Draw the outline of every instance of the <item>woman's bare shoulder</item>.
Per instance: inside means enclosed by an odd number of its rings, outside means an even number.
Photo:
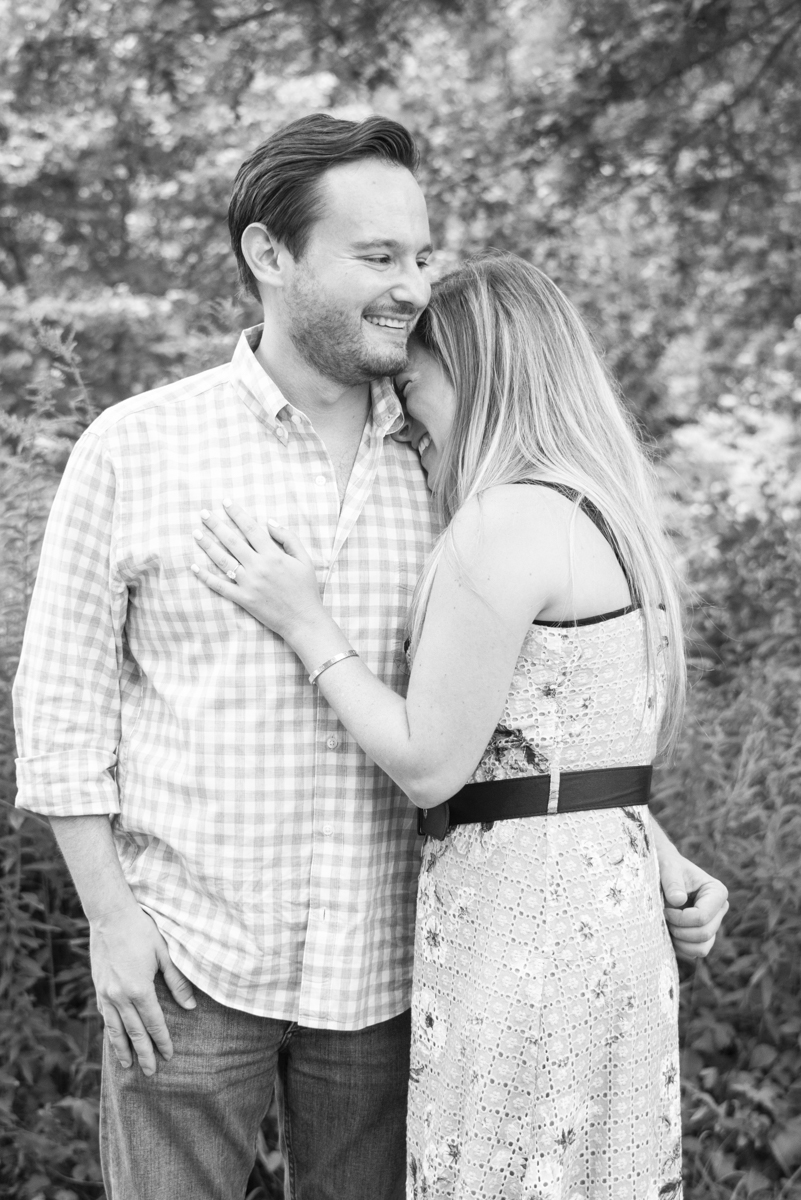
[[[454,537],[459,547],[472,545],[478,553],[498,545],[510,551],[518,546],[529,554],[539,555],[566,546],[574,504],[569,498],[548,487],[505,484],[489,488],[471,499],[458,511],[453,524]]]
[[[566,588],[569,577],[569,540],[571,504],[561,496],[544,488],[500,485],[470,499],[459,511],[453,523],[454,568],[457,575],[464,573],[501,612],[508,603],[517,606],[522,602],[532,616]]]

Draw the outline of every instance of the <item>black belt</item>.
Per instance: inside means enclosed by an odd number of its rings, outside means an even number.
[[[501,820],[548,815],[551,775],[536,775],[468,784],[447,801],[429,809],[418,809],[418,833],[441,841],[452,826],[473,823],[491,823]],[[561,773],[559,781],[556,813],[583,811],[649,804],[652,770],[651,764],[626,767]]]

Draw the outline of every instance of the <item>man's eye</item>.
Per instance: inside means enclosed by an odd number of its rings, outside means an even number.
[[[417,264],[420,269],[425,269],[429,268],[431,264],[428,259],[422,259],[418,260]]]
[[[385,255],[383,256],[371,256],[367,257],[366,261],[382,265],[386,265],[391,261],[389,257]]]

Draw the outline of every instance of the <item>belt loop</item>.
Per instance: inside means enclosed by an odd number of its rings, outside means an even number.
[[[560,771],[559,767],[556,763],[552,763],[550,773],[550,782],[547,815],[557,814],[558,810],[560,779]]]

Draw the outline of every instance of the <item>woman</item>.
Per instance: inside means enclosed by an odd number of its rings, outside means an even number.
[[[206,553],[235,583],[197,567],[199,577],[287,639],[346,728],[420,809],[425,833],[417,919],[409,1121],[408,1192],[411,1197],[606,1200],[681,1195],[676,965],[664,922],[646,801],[658,732],[669,747],[680,723],[684,681],[679,597],[642,452],[577,313],[547,276],[513,256],[493,255],[473,260],[437,284],[416,332],[407,368],[396,380],[445,527],[411,606],[410,680],[406,698],[390,691],[367,669],[323,607],[311,561],[296,537],[274,525],[267,534],[236,508],[228,513],[245,537],[216,521],[211,526],[224,545],[204,537]]]

